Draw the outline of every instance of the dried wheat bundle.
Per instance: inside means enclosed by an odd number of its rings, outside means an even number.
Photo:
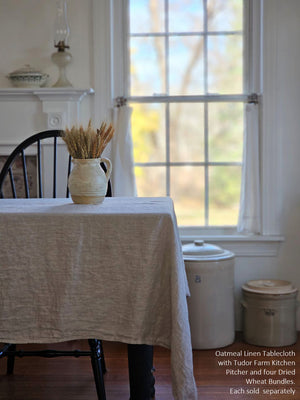
[[[66,128],[62,135],[62,138],[66,144],[69,152],[72,158],[86,159],[93,158],[99,158],[107,145],[112,138],[114,131],[114,129],[111,124],[102,123],[99,129],[95,130],[93,128],[90,120],[86,129],[81,126],[80,127],[74,126],[70,129]]]

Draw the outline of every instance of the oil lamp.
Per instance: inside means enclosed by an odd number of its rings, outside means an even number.
[[[68,40],[69,35],[70,31],[67,18],[67,4],[66,0],[57,0],[57,10],[55,23],[54,46],[57,50],[57,52],[53,53],[51,57],[52,61],[58,66],[59,70],[59,77],[57,81],[52,87],[71,87],[72,85],[69,81],[66,76],[66,69],[67,65],[71,62],[72,56],[70,52],[65,49],[69,49]]]

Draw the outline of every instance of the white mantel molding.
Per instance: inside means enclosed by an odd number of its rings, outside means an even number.
[[[85,96],[94,94],[94,90],[92,88],[84,89],[78,89],[70,87],[62,88],[46,88],[0,88],[0,101],[7,102],[41,101],[42,105],[42,109],[47,118],[46,125],[47,129],[62,129],[71,124],[78,123],[80,111],[80,103]]]
[[[0,88],[0,101],[17,101],[36,100],[36,98],[42,101],[71,101],[80,102],[85,96],[90,94],[94,94],[94,90],[92,88],[84,89],[78,89],[70,87],[64,88],[45,87],[41,88]]]

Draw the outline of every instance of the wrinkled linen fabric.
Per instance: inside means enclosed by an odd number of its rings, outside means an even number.
[[[171,349],[171,362],[173,395],[176,400],[193,400],[198,397],[194,379],[190,331],[186,298],[188,287],[172,199],[166,198],[124,198],[106,198],[101,205],[74,205],[70,199],[34,199],[0,200],[0,235],[1,247],[0,270],[1,287],[0,292],[0,341],[15,343],[50,343],[78,339],[96,338],[134,344],[160,345]]]

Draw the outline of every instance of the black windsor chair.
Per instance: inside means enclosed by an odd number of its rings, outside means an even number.
[[[37,133],[31,136],[18,145],[13,152],[9,155],[0,172],[0,199],[9,197],[16,198],[28,198],[32,197],[30,192],[37,178],[34,197],[43,198],[43,172],[42,174],[43,153],[41,143],[44,139],[46,144],[53,146],[52,155],[53,170],[52,183],[52,197],[57,198],[57,181],[61,176],[61,172],[58,172],[58,149],[57,142],[63,131],[57,130],[49,130]],[[101,339],[88,339],[90,351],[72,350],[74,351],[52,350],[22,351],[16,349],[16,344],[6,343],[0,350],[0,358],[7,357],[7,374],[13,374],[15,357],[34,356],[39,356],[49,358],[63,356],[72,356],[76,357],[83,356],[90,356],[92,365],[98,400],[105,400],[106,398],[103,376],[106,370]],[[37,176],[34,174],[30,182],[27,165],[27,156],[24,151],[34,144],[36,149],[35,153]],[[71,156],[69,156],[66,168],[66,179],[69,175],[71,170]],[[18,167],[22,170],[22,175],[15,173],[14,167],[14,163],[18,163]],[[106,196],[111,198],[111,184],[109,180]],[[65,194],[69,198],[69,192],[67,187]],[[106,167],[102,163],[102,167],[106,172]]]

